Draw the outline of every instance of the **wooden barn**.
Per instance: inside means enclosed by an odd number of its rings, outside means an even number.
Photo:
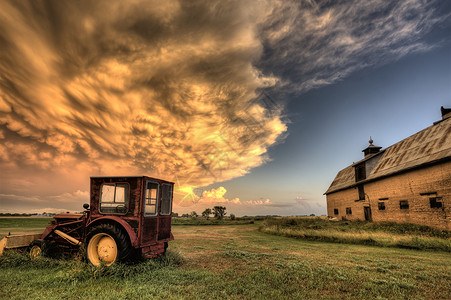
[[[328,216],[340,219],[354,220],[387,221],[422,224],[442,229],[450,230],[451,210],[451,109],[442,108],[442,119],[429,127],[385,149],[374,145],[371,139],[368,147],[362,151],[364,155],[363,159],[345,168],[338,173],[326,193]]]

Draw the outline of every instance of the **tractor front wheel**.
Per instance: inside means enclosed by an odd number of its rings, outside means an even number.
[[[109,224],[102,224],[91,229],[87,237],[85,246],[87,259],[95,266],[99,266],[102,264],[109,266],[118,261],[122,262],[128,260],[132,251],[132,250],[128,236],[120,229],[117,226]]]
[[[45,241],[43,240],[35,240],[30,244],[29,249],[29,251],[30,259],[36,259],[40,257],[44,256]]]

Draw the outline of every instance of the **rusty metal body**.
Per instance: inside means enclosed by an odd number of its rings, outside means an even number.
[[[135,253],[147,258],[161,255],[166,250],[167,244],[173,237],[171,229],[173,183],[158,179],[145,176],[138,177],[91,177],[90,188],[90,208],[85,210],[83,214],[61,214],[55,215],[53,220],[40,237],[40,240],[51,242],[68,251],[78,251],[79,247],[84,244],[89,233],[93,229],[105,223],[121,230],[128,239],[127,243],[132,247]]]
[[[4,251],[4,250],[11,249],[26,247],[34,240],[40,238],[41,234],[29,234],[27,235],[9,235],[4,238],[0,241],[0,255],[2,255]]]

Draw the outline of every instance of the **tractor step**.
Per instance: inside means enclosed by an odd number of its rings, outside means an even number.
[[[0,240],[0,255],[3,255],[4,250],[9,249],[21,248],[29,246],[33,240],[39,239],[41,238],[41,234],[28,234],[26,235],[9,235]]]

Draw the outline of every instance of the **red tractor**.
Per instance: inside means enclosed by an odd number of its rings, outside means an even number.
[[[138,177],[91,177],[90,190],[90,205],[83,204],[85,211],[81,214],[59,214],[54,216],[54,220],[46,228],[40,238],[31,242],[29,255],[33,258],[40,255],[47,249],[52,249],[55,245],[68,251],[77,251],[83,246],[87,259],[95,266],[104,264],[109,266],[115,262],[125,262],[137,255],[147,258],[155,257],[165,253],[169,241],[173,240],[171,228],[173,183],[162,180],[144,176]],[[8,248],[6,240],[4,248]],[[13,240],[10,244],[14,244]]]

